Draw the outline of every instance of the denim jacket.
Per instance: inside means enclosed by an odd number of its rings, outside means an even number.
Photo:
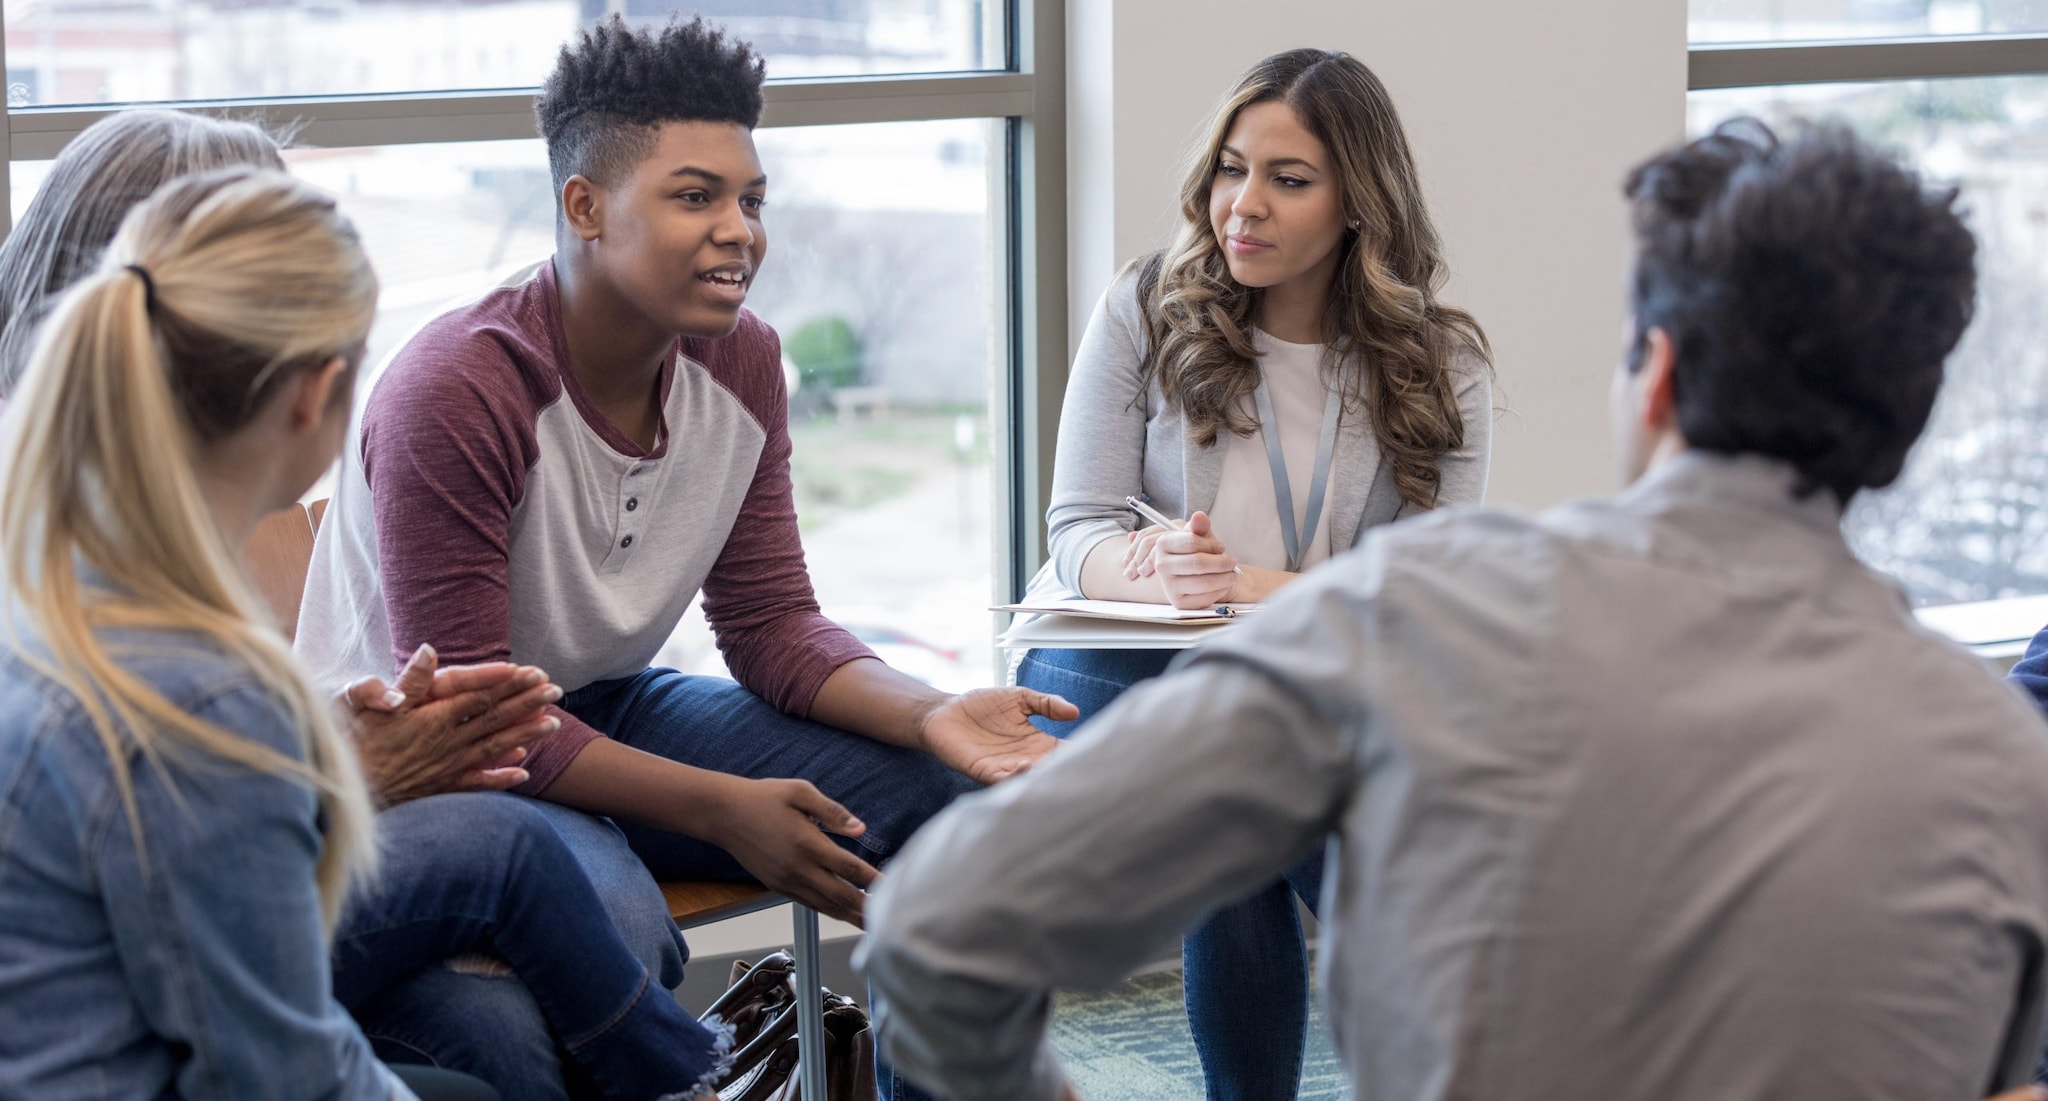
[[[323,832],[315,795],[304,781],[259,772],[170,746],[159,763],[128,753],[144,843],[139,850],[105,751],[78,701],[9,652],[0,657],[0,1099],[379,1099],[412,1097],[374,1057],[359,1029],[332,997],[329,950],[314,876]],[[165,633],[123,634],[115,658],[185,712],[300,760],[305,748],[285,709],[238,663],[190,636]]]

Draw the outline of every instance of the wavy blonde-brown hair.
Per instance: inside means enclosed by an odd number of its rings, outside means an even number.
[[[1139,292],[1151,338],[1145,371],[1157,379],[1168,405],[1181,413],[1196,444],[1212,446],[1224,430],[1247,437],[1259,427],[1246,402],[1259,380],[1252,329],[1260,292],[1234,281],[1210,222],[1209,201],[1222,147],[1240,112],[1257,103],[1284,102],[1328,151],[1341,192],[1345,221],[1359,226],[1346,234],[1324,317],[1323,342],[1334,351],[1326,365],[1348,411],[1366,410],[1403,502],[1432,508],[1440,485],[1439,457],[1463,445],[1464,427],[1453,387],[1452,362],[1462,348],[1490,361],[1490,346],[1473,316],[1436,299],[1447,277],[1439,238],[1426,208],[1408,143],[1386,88],[1364,64],[1344,53],[1305,47],[1273,55],[1254,65],[1218,107],[1207,129],[1207,140],[1190,156],[1180,193],[1182,218],[1173,245],[1141,262]]]
[[[246,427],[294,376],[342,357],[357,364],[374,312],[377,284],[352,227],[330,198],[278,172],[238,168],[175,180],[129,212],[95,269],[66,293],[43,328],[9,414],[18,420],[0,455],[0,559],[13,604],[40,638],[40,647],[24,647],[13,617],[3,626],[18,655],[78,700],[106,753],[140,852],[144,847],[129,766],[134,753],[162,772],[173,747],[304,781],[317,792],[327,831],[317,873],[330,928],[351,880],[367,875],[374,861],[370,801],[353,752],[261,607],[233,547],[214,520],[193,462],[200,449]],[[241,663],[284,708],[303,737],[301,755],[289,756],[187,713],[120,662],[105,636],[129,630],[187,632]]]

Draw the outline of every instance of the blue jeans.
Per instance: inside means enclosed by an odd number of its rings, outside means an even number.
[[[1306,945],[1295,903],[1297,893],[1314,910],[1319,902],[1323,865],[1320,851],[1253,895],[1217,911],[1183,938],[1184,990],[1191,1031],[1211,1101],[1291,1101],[1297,1096],[1306,1040],[1309,982]],[[1067,738],[1136,682],[1162,674],[1179,651],[1035,649],[1026,653],[1017,671],[1018,685],[1061,695],[1081,709],[1080,719],[1069,724],[1033,719],[1054,736]]]
[[[807,780],[867,824],[859,839],[834,838],[840,845],[874,865],[895,855],[914,831],[957,796],[980,786],[919,750],[890,745],[783,713],[732,681],[653,668],[637,676],[593,684],[569,693],[560,705],[581,720],[628,746],[694,767],[753,778],[797,778]],[[742,879],[748,874],[728,853],[706,842],[677,833],[620,822],[630,846],[660,879]],[[920,1101],[925,1096],[877,1059],[881,1096],[899,1101]]]
[[[397,1077],[407,1085],[421,1101],[503,1101],[498,1092],[479,1080],[468,1076],[431,1067],[399,1065],[392,1068]]]
[[[706,1079],[713,1066],[712,1035],[677,1005],[666,987],[679,979],[683,952],[655,886],[608,822],[508,794],[443,795],[400,805],[379,815],[385,862],[376,887],[346,911],[334,944],[334,993],[362,1022],[382,1055],[401,1061],[421,1061],[470,1073],[498,1088],[506,1098],[568,1096],[562,1065],[592,1096],[629,1101],[685,1091]],[[518,977],[454,973],[442,964],[451,957],[480,952],[504,962]],[[630,948],[607,904],[635,927],[641,951]],[[613,880],[602,894],[585,871],[582,855]]]

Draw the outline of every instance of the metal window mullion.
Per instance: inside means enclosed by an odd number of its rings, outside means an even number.
[[[2048,72],[2048,34],[1952,38],[1933,37],[1834,43],[1787,43],[1692,46],[1689,53],[1689,90],[1819,83],[2014,75]]]
[[[963,76],[918,77],[879,81],[796,83],[768,86],[763,126],[830,125],[851,123],[1001,117],[1032,114],[1034,78],[1022,72]]]
[[[1049,498],[1058,419],[1068,374],[1066,217],[1067,213],[1065,4],[1059,0],[1015,0],[1019,68],[1032,76],[1033,110],[1020,114],[1013,126],[1014,226],[1011,263],[1013,355],[1012,377],[1005,396],[1010,500],[1000,534],[1007,560],[996,574],[997,596],[1006,601],[1019,599],[1031,573],[1046,557],[1044,517]]]
[[[272,128],[292,128],[301,144],[335,148],[342,147],[533,138],[532,90],[347,97],[304,97],[176,103],[179,108],[241,117]],[[772,82],[767,86],[763,127],[822,125],[1030,115],[1034,109],[1032,77],[1017,72],[891,78]],[[9,159],[53,158],[74,135],[120,107],[30,107],[7,112]]]
[[[0,238],[4,238],[12,230],[11,156],[0,160]],[[4,109],[5,99],[0,99],[0,148],[12,150],[12,112]],[[0,33],[0,97],[8,95],[12,85],[5,75],[8,71],[5,35]],[[0,29],[6,25],[5,1],[0,0]]]

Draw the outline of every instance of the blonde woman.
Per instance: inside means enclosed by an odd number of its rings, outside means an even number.
[[[1259,61],[1220,105],[1184,179],[1175,243],[1128,268],[1110,287],[1090,323],[1075,361],[1062,415],[1049,520],[1051,561],[1032,586],[1035,593],[1198,606],[1265,600],[1320,562],[1351,548],[1370,527],[1444,506],[1479,503],[1485,489],[1492,410],[1487,342],[1472,316],[1438,299],[1445,268],[1408,145],[1387,90],[1360,61],[1339,52],[1300,48]],[[1184,944],[1189,1020],[1214,1099],[1294,1098],[1299,1077],[1307,1003],[1306,954],[1293,896],[1317,903],[1321,863],[1311,857],[1278,883],[1205,923]],[[1020,664],[1017,683],[1071,700],[1086,721],[1133,683],[1164,671],[1173,651],[1034,650]],[[1138,495],[1183,526],[1140,528],[1124,497]],[[1073,724],[1040,723],[1057,734]]]
[[[617,1003],[575,1004],[594,989],[588,976],[608,969],[639,981],[626,953],[637,955],[657,989],[680,982],[683,954],[662,896],[615,826],[526,798],[457,793],[521,782],[524,769],[488,767],[503,749],[543,733],[547,720],[530,721],[554,695],[539,672],[504,664],[434,668],[431,649],[410,663],[395,685],[408,699],[394,710],[375,677],[350,686],[351,735],[380,813],[377,830],[387,852],[374,890],[354,900],[335,936],[335,992],[384,1059],[460,1069],[496,1086],[506,1101],[565,1101],[564,1053],[585,1064],[597,1057],[580,1019],[613,1020]],[[253,125],[174,110],[130,109],[97,121],[66,146],[0,250],[0,398],[18,384],[39,327],[65,287],[92,274],[129,210],[170,179],[232,165],[283,169],[277,143]],[[674,1081],[691,1026],[679,1013],[673,1022],[656,1022],[641,1042],[656,1048],[653,1058],[631,1049],[595,1068],[594,1077],[613,1079],[613,1096],[636,1097]],[[499,913],[525,895],[540,895],[565,912],[517,935],[497,922],[491,954],[541,961],[518,975],[443,964],[478,932],[455,916]],[[595,890],[603,905],[570,906]]]
[[[565,1040],[609,1098],[689,1094],[713,1075],[712,1036],[680,1011],[611,935],[575,937],[565,922],[608,933],[601,906],[545,826],[480,875],[451,877],[442,893],[386,902],[413,918],[359,931],[351,948],[330,962],[328,943],[348,888],[371,870],[371,803],[353,751],[260,612],[234,554],[260,517],[295,500],[333,462],[347,425],[353,383],[377,289],[352,228],[328,199],[278,173],[241,168],[175,181],[130,213],[104,257],[51,314],[8,413],[0,519],[10,651],[0,664],[0,1011],[0,1096],[71,1097],[409,1097],[334,998],[341,985],[365,998],[432,961],[488,942],[553,1002]],[[666,1089],[643,1082],[663,1069]]]

